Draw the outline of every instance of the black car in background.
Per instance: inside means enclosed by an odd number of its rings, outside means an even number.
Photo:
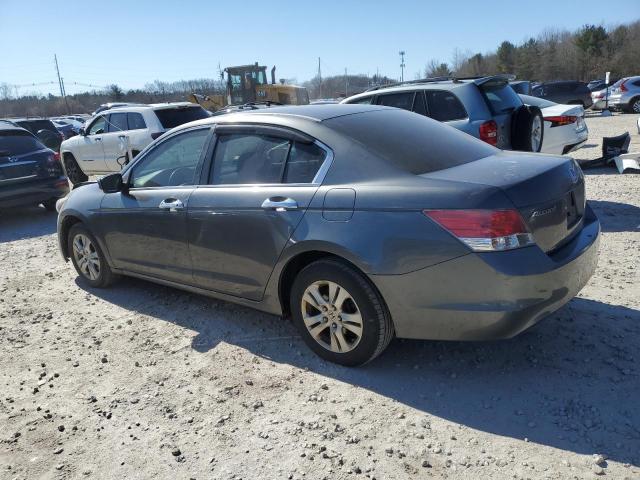
[[[58,130],[51,120],[44,118],[13,118],[5,120],[12,124],[27,130],[37,137],[46,147],[58,152],[60,145],[65,138],[64,134]]]
[[[591,96],[591,92],[587,85],[583,82],[575,81],[555,81],[542,83],[533,87],[530,95],[548,100],[560,104],[572,104],[581,105],[585,108],[591,107],[593,103]]]
[[[64,197],[69,191],[68,181],[64,174],[59,158],[59,154],[46,147],[30,132],[22,128],[12,125],[7,122],[0,122],[0,209],[23,205],[33,205],[42,204],[48,211],[54,211],[56,202],[60,198]]]

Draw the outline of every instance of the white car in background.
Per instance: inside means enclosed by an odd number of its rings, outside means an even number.
[[[78,135],[63,142],[60,147],[60,155],[69,180],[74,184],[86,181],[90,175],[102,175],[120,171],[130,160],[128,153],[130,148],[133,158],[154,140],[170,129],[188,122],[209,117],[210,113],[198,105],[187,102],[170,103],[129,106],[102,111],[87,122]]]
[[[520,95],[524,104],[539,107],[542,113],[544,121],[544,133],[543,142],[540,153],[557,154],[566,154],[576,149],[588,139],[588,129],[584,119],[584,108],[580,105],[570,105],[558,104],[541,98],[524,95]]]

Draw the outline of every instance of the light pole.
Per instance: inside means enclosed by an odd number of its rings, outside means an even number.
[[[401,65],[400,63],[401,69],[401,82],[405,81],[404,80],[404,71],[405,63],[404,61],[405,51],[401,50],[403,51],[399,51],[399,55],[401,56]]]

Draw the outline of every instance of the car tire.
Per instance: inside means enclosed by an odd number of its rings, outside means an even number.
[[[47,211],[52,212],[56,211],[56,208],[57,198],[53,198],[42,202],[42,204]]]
[[[293,321],[305,342],[317,355],[326,360],[349,367],[363,365],[376,357],[387,347],[394,335],[393,322],[381,296],[365,276],[345,263],[335,260],[320,260],[310,264],[300,271],[293,282],[290,298],[290,309]]]
[[[513,112],[511,129],[512,137],[512,149],[515,150],[531,152],[539,152],[542,147],[544,135],[544,122],[541,110],[537,107],[523,105]]]
[[[67,241],[67,251],[78,274],[82,282],[91,287],[98,288],[104,288],[110,285],[116,280],[117,276],[112,272],[100,247],[95,238],[82,223],[77,223],[71,227],[68,234]]]
[[[65,169],[66,174],[69,180],[73,184],[81,183],[88,180],[88,176],[82,171],[73,155],[69,153],[65,153],[63,161]]]
[[[640,97],[638,97],[631,100],[628,105],[628,112],[631,113],[639,114],[640,112]]]

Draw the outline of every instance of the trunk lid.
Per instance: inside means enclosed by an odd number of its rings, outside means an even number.
[[[47,149],[36,152],[31,152],[19,155],[9,155],[7,151],[0,151],[0,185],[10,184],[28,181],[43,177],[53,176],[50,171],[55,165],[49,165],[54,153]]]
[[[503,190],[519,211],[536,242],[545,252],[549,252],[565,244],[581,229],[586,200],[584,178],[581,170],[572,158],[546,155],[510,152],[497,154],[455,167],[422,175],[424,177],[492,186]]]

